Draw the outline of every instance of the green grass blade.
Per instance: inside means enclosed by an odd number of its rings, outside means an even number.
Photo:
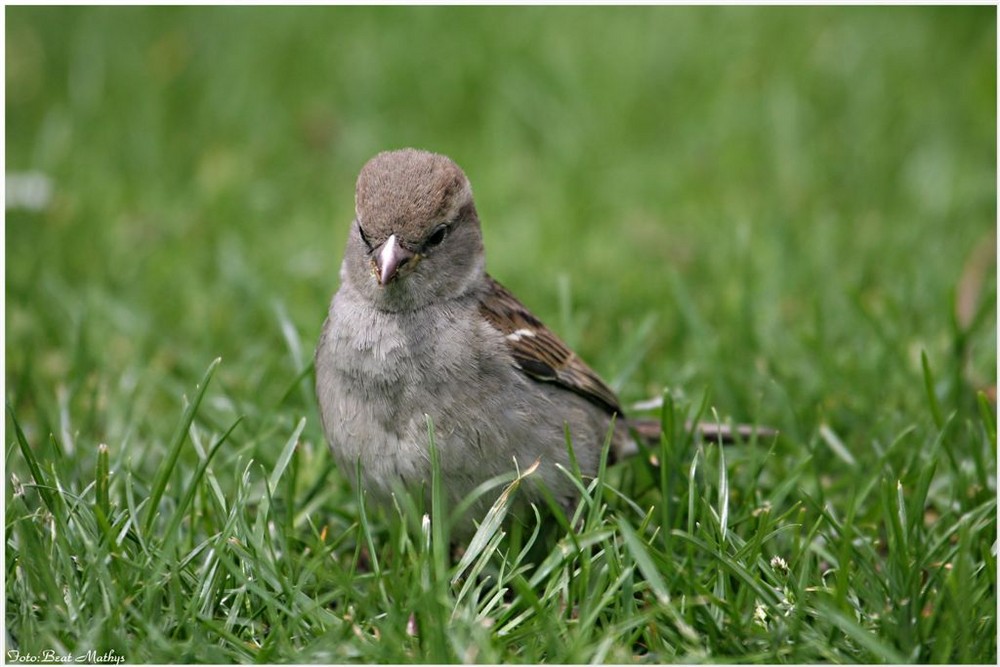
[[[388,595],[382,582],[383,576],[383,571],[380,565],[380,561],[374,540],[372,528],[366,508],[366,495],[364,490],[363,477],[360,459],[356,462],[355,473],[355,490],[358,507],[359,519],[359,529],[363,537],[363,545],[367,547],[372,573],[379,582],[379,590],[384,604],[389,605]],[[359,560],[359,554],[356,552],[354,560],[355,569]],[[358,542],[358,549],[360,552],[362,541]]]
[[[852,640],[865,649],[875,660],[889,664],[907,664],[912,662],[894,648],[881,641],[876,635],[864,628],[855,620],[834,605],[819,599],[816,603],[817,615],[833,624]]]
[[[719,455],[719,473],[718,506],[720,530],[720,539],[722,543],[726,542],[728,536],[730,499],[728,471],[725,458],[725,447],[720,446],[715,448]]]
[[[284,445],[281,452],[269,477],[268,485],[273,493],[277,488],[281,478],[294,454],[302,432],[306,424],[306,420],[303,416],[299,421],[295,429]]]
[[[660,414],[661,433],[660,438],[658,476],[661,499],[661,538],[664,542],[665,549],[669,551],[671,530],[674,526],[674,517],[677,512],[675,493],[675,489],[681,464],[679,460],[676,426],[676,409],[672,394],[667,389],[662,392],[662,402]]]
[[[28,442],[11,406],[8,402],[7,410],[14,427],[16,439],[34,481],[35,487],[51,514],[59,519],[62,515],[62,509],[52,491],[52,487],[43,473],[33,450]]]
[[[494,536],[501,532],[503,521],[523,480],[534,473],[540,465],[540,459],[534,462],[528,469],[519,473],[517,478],[507,486],[489,510],[474,534],[459,562],[451,579],[451,583],[455,584],[464,574],[466,570],[494,540]]]
[[[109,450],[106,444],[98,445],[94,487],[95,489],[94,516],[95,520],[105,536],[109,548],[113,549],[117,546],[111,525],[109,523],[111,514],[109,492],[110,477],[109,464]]]
[[[432,557],[436,582],[443,582],[447,581],[449,541],[449,515],[441,470],[440,453],[437,447],[433,420],[429,415],[425,415],[431,464],[431,509]]]
[[[221,362],[221,358],[216,358],[209,366],[197,388],[197,392],[194,399],[184,411],[168,448],[166,457],[159,467],[152,486],[144,523],[144,533],[150,534],[154,522],[159,511],[159,504],[178,459],[189,429],[199,408],[209,383],[216,369]]]
[[[616,521],[629,553],[652,590],[660,604],[665,606],[671,604],[671,598],[665,581],[660,574],[659,568],[654,564],[646,546],[628,523],[619,517]]]
[[[778,602],[775,592],[766,587],[762,581],[743,565],[711,545],[693,535],[680,531],[675,531],[675,536],[687,542],[703,552],[713,557],[731,573],[741,580],[754,592],[761,601],[773,606]]]
[[[172,545],[185,514],[200,486],[205,473],[216,454],[243,419],[241,416],[215,441],[189,481],[186,490],[174,511],[169,524],[164,534],[165,536],[163,547],[165,551]]]
[[[98,446],[97,463],[95,475],[95,495],[96,499],[95,504],[96,509],[106,517],[110,516],[109,483],[109,450],[107,444],[101,444]]]
[[[943,413],[936,394],[934,380],[925,349],[921,351],[921,364],[923,375],[924,385],[929,407],[935,424],[939,429],[943,428],[944,422]]]
[[[977,401],[982,422],[988,438],[992,446],[994,460],[997,455],[997,441],[996,418],[993,408],[991,408],[989,400],[983,391],[977,392]]]
[[[847,464],[854,467],[856,460],[841,439],[828,424],[820,424],[819,433],[821,439],[830,449],[835,454]]]
[[[592,490],[589,495],[595,501],[590,504],[586,522],[586,526],[595,526],[599,523],[600,514],[604,507],[602,501],[607,475],[607,469],[611,443],[615,431],[617,415],[613,415],[600,452],[597,474],[592,483]]]

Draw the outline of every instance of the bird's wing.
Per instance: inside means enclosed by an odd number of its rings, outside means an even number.
[[[512,293],[491,277],[487,276],[487,287],[481,296],[480,311],[490,324],[504,336],[516,367],[534,380],[553,383],[577,394],[606,410],[610,414],[618,414],[621,418],[624,413],[613,390],[589,367],[518,300]]]

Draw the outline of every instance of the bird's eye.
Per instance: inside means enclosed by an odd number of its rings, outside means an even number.
[[[432,248],[441,244],[448,234],[449,229],[447,225],[439,225],[425,241],[425,248]]]
[[[361,239],[370,251],[373,249],[372,243],[370,241],[360,224],[358,224],[358,228],[359,234]]]

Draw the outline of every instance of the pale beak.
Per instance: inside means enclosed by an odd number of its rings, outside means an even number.
[[[375,265],[376,275],[380,284],[384,286],[393,280],[400,268],[415,257],[415,253],[399,245],[395,233],[389,237],[378,251],[373,261]]]

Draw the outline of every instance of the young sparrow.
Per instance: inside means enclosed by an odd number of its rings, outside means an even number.
[[[315,355],[316,387],[324,431],[338,464],[351,479],[359,463],[362,488],[376,500],[386,501],[396,488],[430,488],[431,470],[427,417],[431,417],[445,490],[452,507],[487,479],[541,462],[521,491],[529,501],[541,501],[538,478],[568,510],[578,498],[573,482],[556,465],[572,470],[564,434],[568,428],[578,466],[584,475],[596,475],[603,443],[611,434],[611,463],[636,450],[629,427],[651,438],[659,438],[655,424],[627,420],[615,392],[510,292],[486,273],[482,233],[469,182],[462,170],[446,156],[411,149],[379,153],[362,168],[356,186],[356,216],[350,228],[337,291],[332,300]],[[463,524],[467,531],[494,497],[486,497]],[[731,436],[728,432],[712,432],[708,437]]]

